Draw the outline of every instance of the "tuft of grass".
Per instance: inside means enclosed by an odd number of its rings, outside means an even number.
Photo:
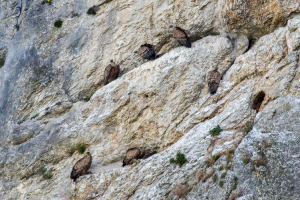
[[[216,162],[220,157],[220,155],[216,155],[212,156],[212,159]]]
[[[46,173],[47,169],[45,166],[41,166],[38,170],[38,173],[42,175],[42,174]]]
[[[53,176],[52,172],[50,171],[48,171],[43,174],[43,178],[47,180],[52,178]]]
[[[172,158],[170,159],[170,163],[174,164],[178,164],[182,165],[187,162],[187,158],[186,160],[185,155],[179,152],[176,154],[176,159]]]
[[[34,119],[39,116],[39,113],[38,113],[32,117],[31,116],[31,120]]]
[[[81,16],[77,13],[75,12],[70,13],[73,15],[71,16],[72,18]]]
[[[224,165],[220,165],[218,169],[220,171],[222,171],[224,169]]]
[[[234,184],[233,189],[234,191],[237,187],[238,181],[238,177],[234,176]]]
[[[224,183],[225,182],[221,180],[219,183],[219,186],[222,187],[223,187]]]
[[[74,147],[73,145],[69,150],[68,148],[67,153],[70,155],[68,156],[72,156],[74,153],[75,152],[77,151],[79,154],[83,154],[85,151],[88,145],[86,143],[80,142],[81,143],[77,143]]]
[[[221,178],[225,178],[227,174],[227,172],[223,172],[221,175]]]
[[[244,164],[247,165],[249,162],[251,160],[245,157],[242,158]]]
[[[90,7],[87,12],[88,15],[96,15],[95,6],[91,7]]]
[[[223,131],[223,129],[221,129],[221,128],[218,124],[217,126],[209,131],[209,132],[212,136],[219,135],[221,131]]]
[[[213,182],[216,182],[218,178],[218,175],[216,174],[214,174],[213,178]]]
[[[141,161],[137,160],[139,161],[135,162],[135,166],[139,164]]]
[[[86,146],[84,143],[80,143],[75,146],[77,147],[75,147],[79,154],[83,154],[85,151],[87,147]]]
[[[252,122],[246,122],[245,126],[241,129],[246,133],[249,133],[252,129],[254,125],[254,123]]]
[[[44,0],[40,3],[43,5],[47,3],[50,5],[52,4],[52,0]]]
[[[61,20],[57,20],[54,22],[54,26],[58,28],[62,27],[63,21]]]

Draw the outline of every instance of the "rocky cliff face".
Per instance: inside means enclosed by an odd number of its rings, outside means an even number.
[[[291,0],[276,1],[248,0],[203,1],[195,0],[188,1],[174,0],[145,1],[139,0],[91,0],[9,1],[0,1],[0,168],[0,199],[7,199],[170,199],[300,199],[299,155],[300,105],[300,2]],[[69,177],[72,167],[82,155],[74,150],[77,145],[84,143],[93,156],[91,174],[80,177],[74,185]],[[142,147],[146,153],[159,152],[130,166],[122,167],[122,162],[127,150],[135,147]],[[189,31],[193,48],[180,47],[172,37],[170,25],[177,25]],[[103,73],[110,60],[119,63],[121,68],[120,78],[103,87]],[[206,79],[207,73],[217,66],[223,75],[217,94],[209,94]],[[153,61],[143,62],[135,52],[145,42],[154,45],[157,53],[164,55]],[[169,162],[179,151],[185,155],[187,162],[181,166]],[[218,125],[224,130],[215,136],[208,132]],[[97,15],[87,15],[87,10],[94,5]],[[52,24],[59,19],[63,21],[62,28],[57,28]]]

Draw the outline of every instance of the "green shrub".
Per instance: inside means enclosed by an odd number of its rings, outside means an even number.
[[[245,133],[249,133],[252,129],[254,125],[254,123],[252,122],[246,122],[245,126],[242,128]]]
[[[88,15],[96,15],[95,6],[91,7],[90,7],[87,12]]]
[[[216,156],[212,156],[212,159],[216,162],[220,157],[220,155],[214,155]]]
[[[247,165],[248,164],[250,160],[248,158],[244,157],[242,159],[244,164]]]
[[[67,154],[68,152],[69,156],[72,156],[74,153],[75,152],[77,151],[79,154],[83,154],[85,151],[88,145],[86,143],[80,142],[73,146],[71,146],[71,148],[67,150]]]
[[[178,152],[176,156],[176,159],[172,158],[170,159],[170,163],[179,164],[181,165],[187,162],[187,158],[186,160],[185,155],[179,152]]]
[[[227,174],[227,172],[223,172],[221,175],[221,178],[225,178]]]
[[[224,183],[222,180],[219,182],[219,186],[222,187],[223,187]]]
[[[219,135],[220,132],[223,131],[218,124],[217,126],[209,131],[209,132],[212,136]]]
[[[45,166],[41,166],[38,170],[38,173],[42,175],[43,174],[47,171],[47,168]]]
[[[213,178],[213,182],[216,182],[218,178],[217,174],[214,174]]]
[[[62,27],[63,21],[61,20],[56,20],[54,24],[54,26],[58,28]]]
[[[77,147],[75,147],[79,154],[83,154],[85,151],[87,147],[86,146],[84,143],[80,143],[75,146]]]
[[[231,167],[231,165],[227,164],[225,166],[225,170],[229,170]]]
[[[44,0],[40,3],[43,5],[47,3],[50,5],[52,4],[52,0]]]
[[[224,165],[220,165],[218,169],[220,171],[222,171],[224,169]]]
[[[43,174],[43,178],[47,180],[47,179],[51,179],[53,177],[53,173],[52,175],[51,171],[48,171]]]
[[[238,179],[235,175],[234,177],[234,184],[233,189],[234,191],[237,187],[238,181]]]

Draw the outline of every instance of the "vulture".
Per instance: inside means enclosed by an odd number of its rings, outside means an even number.
[[[110,64],[105,68],[104,77],[104,85],[105,85],[116,79],[118,77],[120,70],[120,69],[119,65],[118,65],[111,60],[111,64]]]
[[[173,30],[173,37],[177,40],[180,45],[185,46],[189,48],[191,48],[191,44],[188,32],[185,30],[179,27],[175,27]]]
[[[156,58],[154,48],[153,50],[153,45],[147,44],[143,44],[145,45],[141,45],[137,52],[142,58],[144,62],[144,59],[153,60]]]
[[[87,154],[82,158],[78,161],[76,163],[73,167],[70,177],[70,178],[74,180],[75,183],[76,179],[83,175],[87,174],[87,172],[91,165],[92,161],[92,157],[90,153],[91,152],[87,152]]]
[[[218,71],[218,70],[217,66],[215,69],[209,72],[208,73],[207,80],[210,93],[211,94],[215,94],[219,85],[220,81],[222,76],[221,75]]]
[[[123,165],[121,166],[125,167],[124,166],[132,164],[136,162],[137,160],[138,159],[143,158],[144,154],[144,152],[139,148],[134,148],[127,150],[126,155],[126,156],[123,160]]]

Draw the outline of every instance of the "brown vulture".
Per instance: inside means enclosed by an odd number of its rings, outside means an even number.
[[[179,27],[175,27],[173,30],[173,37],[177,40],[180,45],[185,46],[189,48],[191,48],[191,44],[188,32],[185,30]]]
[[[92,161],[92,157],[90,153],[91,152],[87,152],[87,154],[82,158],[78,161],[76,163],[73,167],[70,177],[70,178],[74,180],[75,183],[76,179],[83,175],[87,174],[89,168],[90,168]]]
[[[119,65],[118,65],[111,60],[111,64],[110,64],[105,68],[104,77],[104,85],[105,85],[116,79],[118,77],[120,70],[120,69]]]
[[[211,94],[215,94],[219,85],[220,81],[222,76],[221,75],[218,71],[218,70],[217,66],[215,69],[209,72],[208,73],[207,80],[210,93]]]
[[[143,44],[145,45],[141,45],[137,52],[143,59],[144,62],[144,59],[153,60],[156,58],[155,53],[153,46],[154,45],[148,44]]]
[[[126,155],[126,156],[123,160],[123,165],[121,166],[125,167],[124,166],[132,164],[136,162],[137,160],[138,159],[143,158],[144,154],[144,152],[139,148],[134,148],[127,150]]]

